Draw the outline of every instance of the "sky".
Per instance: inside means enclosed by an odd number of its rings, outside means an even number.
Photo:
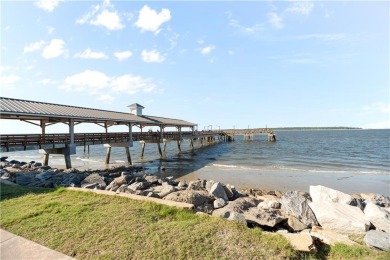
[[[145,107],[143,114],[183,119],[198,124],[198,129],[257,128],[288,127],[341,126],[371,128],[390,128],[389,1],[129,1],[80,1],[62,0],[16,1],[2,0],[0,4],[1,12],[1,63],[0,72],[1,96],[15,98],[124,112],[129,112],[127,105],[138,103]],[[39,133],[40,128],[24,123],[1,120],[0,132],[5,133]],[[80,126],[80,131],[96,131],[92,126]],[[59,126],[51,126],[46,131],[57,131]]]

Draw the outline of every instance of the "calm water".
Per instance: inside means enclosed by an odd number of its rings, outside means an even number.
[[[355,176],[355,180],[359,178],[369,178],[366,180],[372,180],[380,177],[380,190],[384,193],[390,193],[390,130],[326,130],[322,131],[277,131],[277,142],[272,143],[267,141],[267,135],[256,136],[254,141],[245,141],[238,135],[235,142],[228,142],[200,147],[200,144],[195,144],[196,149],[192,151],[188,145],[188,140],[183,141],[182,153],[178,154],[176,142],[167,143],[167,157],[160,160],[156,144],[147,144],[144,159],[140,158],[141,146],[136,142],[131,149],[133,163],[143,165],[149,168],[148,172],[166,176],[182,177],[189,176],[194,177],[190,173],[197,172],[199,176],[209,177],[211,173],[223,179],[225,177],[236,185],[245,185],[264,183],[268,177],[280,176],[281,178],[299,176],[316,180],[330,176],[340,180]],[[78,147],[76,155],[72,156],[72,163],[75,167],[91,169],[104,167],[105,149],[102,145],[90,146],[90,153],[84,151],[84,147]],[[0,156],[7,156],[11,159],[26,161],[40,161],[41,157],[37,151],[26,151],[28,152],[4,153]],[[111,159],[112,164],[123,164],[126,159],[124,148],[113,148]],[[49,165],[64,165],[63,156],[53,156],[49,160]],[[292,178],[291,182],[303,180]],[[356,184],[344,182],[346,186]],[[348,187],[347,191],[352,191],[354,187]],[[277,183],[282,183],[286,181],[281,179]],[[244,180],[241,184],[238,180]],[[359,179],[361,183],[364,179]]]

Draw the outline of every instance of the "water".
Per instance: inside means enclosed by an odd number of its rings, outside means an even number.
[[[195,143],[196,150],[191,150],[187,139],[182,142],[182,153],[178,153],[176,142],[168,142],[166,157],[160,160],[156,144],[147,144],[144,159],[140,158],[141,148],[140,143],[135,143],[131,150],[133,163],[147,167],[147,172],[163,176],[169,176],[189,180],[198,178],[213,179],[243,187],[264,187],[282,190],[294,189],[307,190],[310,184],[319,184],[339,189],[349,193],[364,192],[376,192],[390,196],[390,130],[320,130],[316,131],[277,131],[277,142],[268,142],[266,135],[255,136],[253,141],[244,141],[242,137],[236,135],[236,141],[203,146]],[[102,145],[90,146],[90,153],[84,151],[84,147],[77,147],[77,154],[72,156],[72,165],[79,168],[91,169],[104,167],[105,149]],[[0,156],[7,156],[11,159],[26,161],[40,161],[41,157],[36,150],[26,152],[4,153]],[[126,160],[125,148],[113,148],[111,154],[111,161],[115,165],[124,164]],[[52,155],[49,162],[50,165],[64,165],[63,155]]]

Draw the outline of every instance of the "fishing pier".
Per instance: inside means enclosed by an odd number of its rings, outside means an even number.
[[[130,149],[135,141],[141,142],[142,146],[141,156],[144,156],[145,147],[147,143],[156,143],[160,155],[163,156],[168,142],[176,141],[179,152],[181,152],[181,145],[184,140],[188,140],[190,147],[194,149],[194,141],[202,146],[210,143],[226,141],[234,141],[235,135],[243,135],[245,140],[253,140],[253,136],[259,134],[268,134],[268,141],[276,141],[276,135],[270,130],[260,129],[204,131],[196,131],[197,125],[184,120],[153,116],[142,115],[144,107],[136,103],[129,106],[130,113],[119,112],[72,106],[0,97],[0,119],[18,120],[40,128],[42,134],[30,134],[0,135],[1,147],[1,152],[32,150],[38,150],[43,156],[43,164],[48,166],[50,154],[64,154],[66,168],[72,168],[70,155],[76,154],[76,146],[84,146],[84,149],[89,149],[89,145],[102,144],[107,150],[105,163],[109,164],[112,147],[121,147],[125,148],[128,163],[132,164]],[[105,129],[103,133],[75,133],[75,126],[82,123],[90,123],[98,125]],[[58,123],[68,124],[69,132],[62,134],[46,134],[45,128]],[[118,125],[127,126],[128,132],[108,132],[109,127]],[[155,127],[156,131],[144,131],[144,127]],[[133,133],[133,127],[137,127],[139,131]],[[173,127],[174,131],[165,131]]]

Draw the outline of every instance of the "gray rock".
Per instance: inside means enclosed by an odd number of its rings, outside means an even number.
[[[83,188],[88,189],[99,189],[99,190],[103,189],[101,185],[102,184],[96,183],[87,183],[89,184],[85,184],[83,187]]]
[[[82,179],[80,175],[76,174],[62,174],[62,181],[60,182],[58,186],[67,187],[73,186],[74,187],[80,187],[81,185],[81,179]]]
[[[297,218],[304,224],[308,227],[310,227],[313,225],[318,225],[316,218],[312,210],[309,206],[307,198],[303,196],[297,191],[287,191],[282,197],[280,201],[281,205],[281,210],[287,214],[293,216]]]
[[[308,204],[313,211],[319,224],[325,229],[334,231],[341,234],[351,234],[362,235],[369,229],[370,223],[366,218],[363,212],[359,208],[345,204],[341,203],[335,203],[324,201],[319,202],[312,202]]]
[[[215,209],[221,208],[227,205],[227,203],[224,199],[220,198],[219,198],[215,200],[214,199],[213,205]]]
[[[203,191],[186,190],[184,191],[179,191],[168,194],[164,199],[180,202],[183,202],[192,204],[196,207],[205,204],[213,202],[213,198],[208,195],[207,192]]]
[[[104,189],[110,191],[115,191],[120,187],[119,183],[115,180],[114,180]]]
[[[266,200],[263,201],[259,203],[257,207],[262,207],[260,208],[268,209],[272,208],[275,209],[279,209],[281,208],[281,204],[277,198],[275,197],[274,199]]]
[[[117,193],[121,192],[125,192],[126,188],[127,188],[127,184],[122,184],[116,191]]]
[[[99,187],[103,189],[105,189],[107,185],[106,184],[103,177],[96,173],[88,175],[85,179],[81,181],[81,187],[83,188],[92,184],[99,184]]]
[[[386,251],[390,251],[390,234],[376,230],[371,230],[367,232],[364,238],[365,243],[370,247],[372,247],[380,249]]]
[[[148,182],[152,184],[157,184],[159,179],[157,176],[153,175],[147,175],[149,176],[145,176],[144,179]]]
[[[215,197],[216,198],[221,198],[225,200],[226,201],[228,201],[228,198],[226,193],[225,190],[220,182],[217,182],[212,185],[212,186],[209,193]]]
[[[144,182],[136,182],[130,185],[128,185],[127,189],[135,191],[139,190],[143,190],[148,188],[147,184]]]
[[[174,186],[166,184],[165,186],[164,184],[162,189],[158,194],[159,197],[162,198],[170,194],[171,193],[176,191],[176,188]]]
[[[375,226],[376,230],[381,230],[390,233],[390,214],[384,209],[374,204],[369,202],[366,206],[364,210],[364,213],[368,220]]]
[[[229,201],[227,207],[233,211],[235,212],[242,213],[252,207],[257,207],[255,206],[259,203],[258,202],[256,199],[248,197],[240,197],[242,198],[237,198],[237,199],[233,201]]]
[[[281,215],[279,210],[270,209],[268,210],[260,208],[250,208],[249,210],[244,212],[243,214],[245,218],[248,223],[255,223],[260,225],[263,226],[273,227],[279,223],[286,220],[286,218]]]
[[[305,230],[303,229],[307,229],[307,225],[303,224],[299,219],[295,217],[290,215],[287,222],[289,229],[295,232]]]
[[[307,252],[316,252],[317,250],[313,239],[310,234],[301,233],[293,234],[284,234],[282,233],[281,235],[288,240],[293,248],[298,251]]]
[[[230,184],[225,185],[227,186],[223,185],[222,185],[229,200],[233,200],[234,199],[234,195],[235,187],[230,185]]]
[[[15,183],[22,186],[44,187],[45,187],[45,183],[44,183],[40,180],[34,177],[39,172],[21,172],[16,174]]]
[[[195,181],[190,181],[188,185],[187,190],[204,190],[205,185],[205,181],[203,180],[199,180],[199,179]]]

